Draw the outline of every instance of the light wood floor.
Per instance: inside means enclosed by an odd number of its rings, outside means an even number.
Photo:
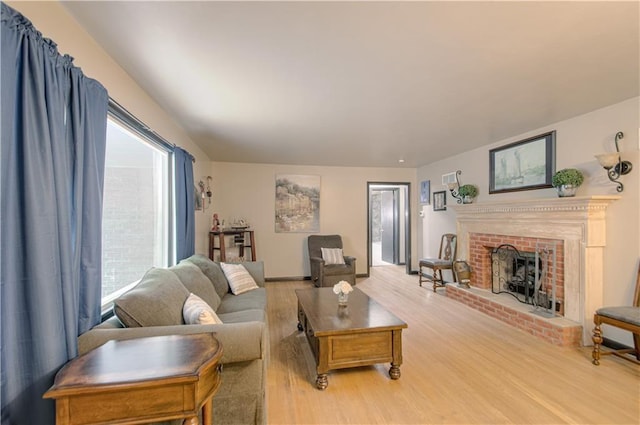
[[[310,282],[271,282],[267,284],[271,355],[267,379],[268,423],[273,424],[504,424],[560,424],[567,423],[590,424],[640,424],[640,367],[613,356],[604,357],[600,366],[591,365],[589,348],[563,348],[552,345],[447,298],[441,292],[434,294],[430,288],[418,286],[418,277],[405,275],[403,267],[373,267],[370,279],[358,279],[358,287],[408,324],[403,333],[403,354],[402,377],[398,380],[388,379],[388,364],[330,372],[328,389],[320,391],[315,388],[315,365],[304,336],[297,329],[295,289],[313,286]]]

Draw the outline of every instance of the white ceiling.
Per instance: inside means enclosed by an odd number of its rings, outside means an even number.
[[[151,2],[64,2],[66,9],[147,92],[178,121],[213,161],[343,166],[416,167],[603,107],[639,95],[639,2],[625,2]]]

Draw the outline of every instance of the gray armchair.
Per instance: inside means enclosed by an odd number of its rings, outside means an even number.
[[[310,265],[311,279],[316,286],[321,287],[326,287],[335,285],[339,281],[343,280],[348,282],[352,285],[356,285],[356,257],[344,256],[344,260],[345,264],[327,264],[323,258],[321,248],[343,248],[342,240],[340,235],[312,235],[308,237],[308,250]]]

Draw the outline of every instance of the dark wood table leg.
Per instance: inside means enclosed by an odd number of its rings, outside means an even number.
[[[316,386],[319,390],[323,390],[327,388],[328,384],[329,360],[329,341],[327,337],[319,337],[318,340],[318,346],[317,365],[316,372],[317,370]]]
[[[220,253],[220,257],[219,261],[221,262],[225,262],[226,260],[225,240],[224,239],[225,235],[221,232],[219,235],[219,243]]]
[[[212,418],[213,411],[212,402],[212,398],[209,398],[202,408],[202,421],[203,425],[208,425],[213,423]]]
[[[391,379],[399,379],[401,375],[400,368],[401,363],[402,365],[402,330],[395,330],[391,332],[392,344],[392,358],[391,366],[389,372]]]
[[[318,374],[316,380],[316,386],[319,390],[323,390],[327,388],[328,386],[328,376],[325,372],[324,374]]]
[[[256,261],[256,252],[254,235],[254,231],[249,231],[250,243],[251,261]]]
[[[400,378],[401,374],[399,365],[397,365],[393,363],[391,363],[391,366],[389,370],[389,375],[391,379],[395,380]]]

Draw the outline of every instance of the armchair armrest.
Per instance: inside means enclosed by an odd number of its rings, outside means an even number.
[[[325,262],[321,257],[310,257],[310,268],[311,280],[315,283],[319,281],[321,282],[323,278],[323,273]]]
[[[355,267],[356,258],[352,256],[344,256],[345,263],[351,266],[353,266]]]
[[[84,333],[78,339],[78,348],[79,354],[83,354],[111,340],[124,340],[155,336],[185,335],[212,332],[222,345],[223,349],[222,364],[226,364],[257,359],[266,358],[267,342],[264,322],[244,322],[242,323],[234,323],[210,325],[191,325],[157,326],[133,328],[95,328]]]

